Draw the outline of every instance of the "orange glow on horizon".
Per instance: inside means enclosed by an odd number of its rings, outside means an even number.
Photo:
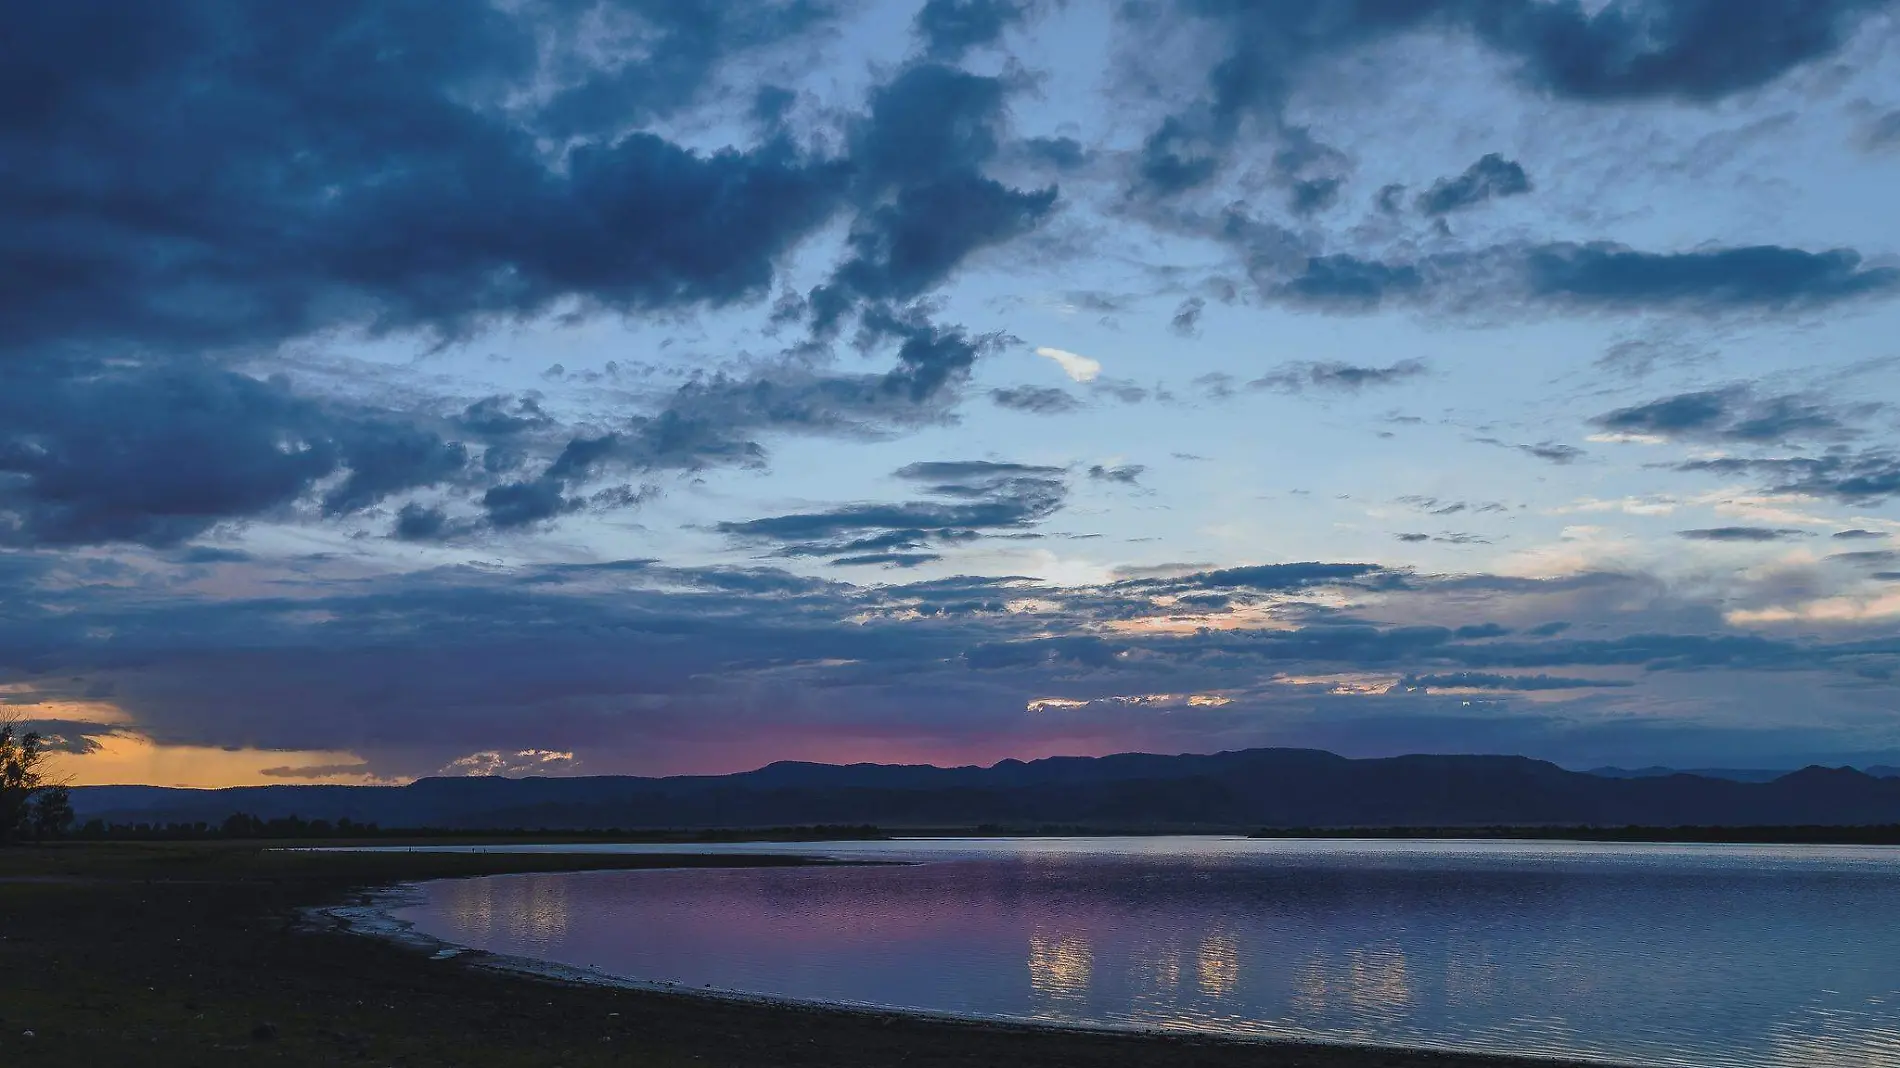
[[[369,774],[361,757],[348,751],[289,751],[185,745],[163,745],[146,736],[126,731],[117,731],[92,737],[98,748],[85,754],[57,753],[50,773],[72,786],[119,785],[147,785],[214,789],[237,786],[331,784],[365,785],[389,782]],[[275,769],[304,772],[300,774],[265,774]]]

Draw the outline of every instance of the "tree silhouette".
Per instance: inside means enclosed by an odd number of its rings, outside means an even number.
[[[38,839],[63,837],[75,820],[75,813],[71,803],[69,789],[64,785],[42,786],[33,801],[29,818],[34,836]]]
[[[11,843],[23,832],[30,830],[42,835],[62,833],[74,819],[69,796],[64,787],[45,782],[43,766],[47,753],[43,737],[36,732],[22,731],[16,721],[0,719],[0,843]],[[56,793],[56,799],[47,802],[42,797],[48,790]]]

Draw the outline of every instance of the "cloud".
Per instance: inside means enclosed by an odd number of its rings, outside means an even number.
[[[574,50],[614,46],[555,4],[490,8],[448,26],[422,12],[342,3],[316,11],[154,8],[115,24],[113,47],[99,47],[85,3],[21,27],[9,56],[18,91],[41,102],[31,120],[17,126],[7,152],[42,161],[0,211],[0,228],[18,236],[0,255],[0,274],[30,280],[0,332],[0,346],[110,342],[169,352],[275,342],[341,326],[465,337],[484,321],[536,315],[566,301],[626,312],[747,300],[765,291],[777,259],[834,213],[847,188],[847,164],[804,157],[784,140],[703,154],[628,127],[691,103],[724,59],[808,32],[823,21],[815,5],[799,13],[687,3],[649,8],[650,46],[670,62],[589,67]],[[552,136],[573,143],[558,169],[548,165],[539,139]],[[564,90],[535,98],[524,92],[553,75],[560,64]],[[124,182],[96,183],[81,160],[125,176]]]
[[[816,326],[822,331],[833,329],[856,301],[876,303],[910,300],[942,282],[973,253],[1019,236],[1035,228],[1055,207],[1058,189],[1015,190],[983,174],[983,168],[1000,154],[1010,82],[933,63],[909,65],[873,93],[868,114],[855,124],[850,145],[855,178],[850,197],[860,207],[847,239],[849,253],[827,281],[809,295]]]
[[[1520,691],[1538,691],[1601,688],[1627,688],[1634,684],[1627,681],[1557,677],[1545,675],[1525,676],[1502,675],[1478,672],[1455,672],[1457,673],[1408,675],[1395,684],[1398,690],[1474,689]]]
[[[538,396],[530,394],[521,396],[495,395],[483,398],[468,405],[455,421],[461,428],[474,435],[486,438],[509,438],[531,431],[545,429],[553,425],[554,420],[543,410]]]
[[[1467,511],[1477,514],[1508,512],[1507,506],[1500,502],[1448,500],[1422,495],[1407,495],[1397,498],[1398,502],[1428,514],[1441,516],[1456,514]]]
[[[431,541],[440,539],[449,534],[452,528],[446,511],[438,507],[429,507],[410,501],[399,510],[392,534],[401,541]]]
[[[1516,448],[1538,458],[1561,465],[1567,465],[1585,455],[1584,450],[1565,444],[1545,441],[1533,444],[1520,444]]]
[[[1247,384],[1252,388],[1292,394],[1309,389],[1345,392],[1356,392],[1364,388],[1389,385],[1427,374],[1428,370],[1423,362],[1415,359],[1406,359],[1385,367],[1352,365],[1341,362],[1317,362],[1289,363]]]
[[[1852,503],[1872,503],[1900,494],[1900,456],[1886,449],[1853,450],[1837,445],[1820,456],[1748,459],[1731,457],[1683,461],[1673,466],[1675,470],[1689,472],[1712,472],[1727,476],[1750,474],[1762,479],[1768,492],[1800,494]]]
[[[177,544],[224,522],[288,509],[328,478],[342,476],[321,498],[322,514],[336,516],[359,512],[398,492],[457,480],[470,458],[464,446],[404,422],[398,413],[323,404],[295,395],[283,381],[264,381],[198,362],[176,361],[105,368],[16,365],[0,381],[0,475],[12,476],[0,481],[0,543],[16,545],[75,545],[125,541],[157,546]]]
[[[572,771],[579,763],[574,753],[539,749],[523,749],[511,752],[490,750],[471,753],[453,760],[438,770],[440,775],[481,777],[490,776],[516,776],[543,773],[564,773]]]
[[[1741,19],[1715,0],[1693,0],[1652,9],[1619,4],[1599,8],[1521,0],[1490,3],[1444,0],[1388,5],[1361,5],[1342,13],[1323,0],[1293,0],[1272,4],[1210,3],[1191,5],[1198,54],[1205,56],[1203,97],[1165,117],[1145,139],[1138,161],[1138,189],[1163,197],[1204,186],[1222,172],[1243,132],[1278,140],[1286,151],[1311,153],[1311,134],[1286,116],[1288,101],[1323,65],[1382,41],[1425,31],[1460,34],[1496,55],[1526,90],[1562,99],[1597,102],[1659,100],[1707,103],[1769,84],[1792,70],[1836,52],[1878,5],[1852,0],[1770,7]],[[1131,40],[1146,42],[1179,29],[1174,20],[1184,5],[1126,5],[1122,10]]]
[[[1296,181],[1292,184],[1289,205],[1294,214],[1300,216],[1313,215],[1333,207],[1338,201],[1343,181],[1340,177],[1329,176],[1321,178]]]
[[[1690,529],[1678,531],[1680,537],[1692,540],[1724,542],[1765,542],[1796,539],[1811,536],[1811,532],[1798,529],[1743,526]]]
[[[1088,467],[1088,476],[1091,480],[1134,485],[1146,469],[1144,465],[1135,464],[1111,466],[1098,465]]]
[[[1836,531],[1830,536],[1836,539],[1856,540],[1871,539],[1885,539],[1887,535],[1880,532],[1857,528]]]
[[[1056,414],[1072,411],[1081,406],[1080,402],[1065,390],[1051,387],[1018,386],[992,389],[989,394],[993,403],[1002,408],[1038,414]]]
[[[1834,553],[1829,555],[1828,559],[1854,565],[1879,565],[1889,563],[1900,558],[1900,551],[1890,550],[1870,550],[1866,551]]]
[[[715,529],[742,542],[775,545],[775,555],[861,557],[871,553],[908,552],[931,546],[970,542],[992,531],[1021,531],[1049,517],[1063,506],[1068,492],[1063,468],[987,461],[917,462],[898,469],[894,476],[907,481],[924,483],[923,490],[939,500],[849,505],[829,510],[719,523]]]
[[[1489,200],[1525,194],[1532,190],[1531,183],[1523,168],[1517,162],[1504,159],[1499,153],[1490,153],[1480,158],[1456,178],[1441,178],[1417,198],[1418,209],[1426,215],[1440,216],[1477,205]]]
[[[301,779],[319,779],[337,776],[362,775],[366,776],[372,774],[370,767],[367,763],[359,763],[268,767],[260,769],[258,774],[272,778]]]
[[[1888,151],[1900,145],[1900,108],[1886,113],[1868,123],[1863,133],[1862,138],[1864,147],[1871,151]]]
[[[1193,572],[1177,576],[1128,579],[1115,584],[1119,588],[1138,589],[1244,589],[1258,591],[1289,591],[1334,584],[1356,584],[1367,582],[1382,585],[1392,585],[1399,580],[1399,575],[1379,565],[1366,563],[1299,562],[1295,563],[1242,566]]]
[[[1102,365],[1094,359],[1061,349],[1046,347],[1039,347],[1034,350],[1035,354],[1054,361],[1070,379],[1078,383],[1089,383],[1098,377],[1102,369]]]
[[[1773,310],[1822,307],[1859,298],[1890,293],[1900,286],[1900,267],[1863,267],[1861,255],[1847,248],[1815,252],[1776,246],[1753,246],[1678,253],[1652,253],[1600,241],[1592,244],[1553,244],[1530,249],[1524,260],[1524,276],[1531,296],[1585,308],[1670,308],[1707,312],[1747,308]]]
[[[933,553],[887,553],[870,553],[836,558],[829,562],[833,566],[858,566],[881,565],[889,567],[912,568],[942,559],[941,554]]]
[[[1170,329],[1179,336],[1188,337],[1198,336],[1200,324],[1207,302],[1201,297],[1191,297],[1184,300],[1177,308],[1170,322]]]
[[[1820,402],[1794,395],[1758,396],[1750,387],[1737,385],[1715,390],[1688,392],[1605,413],[1591,420],[1592,424],[1610,432],[1651,435],[1662,438],[1745,443],[1772,443],[1800,437],[1839,437],[1848,430],[1839,414]]]
[[[1523,443],[1513,444],[1497,438],[1487,436],[1470,439],[1479,443],[1504,448],[1514,449],[1548,462],[1560,465],[1568,465],[1587,455],[1585,451],[1575,446],[1548,440],[1535,443]]]
[[[1436,535],[1419,532],[1402,532],[1394,535],[1399,541],[1409,543],[1420,543],[1431,542],[1456,545],[1487,545],[1492,543],[1479,534],[1460,532],[1447,532]]]
[[[0,444],[5,481],[0,528],[13,543],[179,542],[227,520],[309,513],[340,519],[417,489],[445,487],[449,500],[415,503],[395,532],[411,539],[532,526],[564,514],[638,500],[643,490],[586,484],[605,473],[763,464],[765,432],[876,436],[942,419],[975,358],[1001,343],[1001,334],[969,335],[906,305],[949,277],[970,254],[1033,228],[1055,205],[1056,189],[1011,190],[982,173],[1006,146],[1007,97],[1022,82],[910,62],[871,89],[865,114],[838,116],[845,136],[796,141],[786,123],[796,95],[767,85],[754,91],[756,137],[707,151],[635,130],[705,101],[726,64],[823,33],[830,4],[721,5],[698,0],[657,6],[508,4],[445,28],[416,13],[340,4],[308,19],[271,9],[200,18],[189,8],[151,9],[120,29],[113,59],[83,41],[81,9],[37,21],[12,39],[17,86],[44,105],[0,151],[40,161],[0,214],[0,227],[20,236],[0,252],[0,273],[32,280],[0,324],[0,394],[40,411]],[[775,370],[692,378],[656,411],[615,427],[612,453],[586,469],[522,471],[562,430],[535,394],[484,396],[450,418],[309,400],[279,381],[248,384],[222,363],[311,336],[401,336],[442,343],[557,312],[569,320],[759,303],[795,249],[833,220],[850,220],[844,255],[803,306],[824,341],[848,314],[859,318],[859,348],[894,350],[896,365],[884,374],[822,374],[808,342]],[[981,23],[1020,16],[1026,5],[932,3],[919,28],[945,47],[980,44]],[[66,421],[170,388],[179,419],[128,410],[112,439]],[[206,404],[226,405],[220,429],[181,425]],[[132,177],[103,185],[85,176],[95,163]]]
[[[928,0],[915,18],[915,31],[921,42],[924,54],[931,59],[953,62],[960,60],[969,50],[995,43],[1006,29],[1020,22],[1028,12],[1029,4],[1015,0]]]
[[[1900,268],[1865,266],[1859,252],[1844,248],[1816,252],[1778,246],[1721,248],[1684,252],[1651,252],[1608,242],[1494,246],[1383,261],[1348,253],[1313,252],[1299,242],[1260,259],[1253,272],[1262,295],[1270,301],[1337,313],[1364,313],[1390,305],[1444,305],[1456,309],[1518,310],[1555,308],[1588,313],[1666,311],[1704,315],[1810,311],[1855,301],[1888,296],[1900,290]],[[1230,223],[1221,233],[1230,243],[1246,245],[1248,228]]]

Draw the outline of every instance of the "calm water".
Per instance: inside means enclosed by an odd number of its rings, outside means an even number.
[[[1633,846],[1549,843],[1283,842],[1176,838],[866,843],[835,846],[725,847],[725,851],[777,851],[924,861],[908,867],[687,870],[496,877],[424,884],[422,902],[396,915],[448,942],[575,966],[629,979],[793,998],[1088,1025],[1178,1028],[1260,1036],[1588,1057],[1629,1064],[1684,1066],[1900,1066],[1900,850],[1874,848]]]

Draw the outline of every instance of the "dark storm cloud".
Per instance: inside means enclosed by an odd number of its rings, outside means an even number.
[[[0,388],[0,474],[11,476],[0,482],[0,541],[16,545],[62,545],[128,541],[167,546],[194,537],[220,522],[286,509],[331,475],[345,474],[320,502],[326,515],[358,512],[399,491],[456,480],[469,463],[465,447],[385,413],[329,408],[293,393],[281,381],[262,381],[201,363],[178,361],[154,365],[82,368],[32,362],[13,365]]]
[[[1839,437],[1848,431],[1841,414],[1821,401],[1792,395],[1760,396],[1747,386],[1733,386],[1722,389],[1690,392],[1608,412],[1591,420],[1593,424],[1607,431],[1645,434],[1678,439],[1744,443],[1772,443],[1796,438]]]
[[[1268,4],[1231,0],[1183,0],[1122,7],[1136,41],[1171,28],[1174,14],[1185,13],[1205,27],[1209,57],[1203,98],[1163,120],[1144,141],[1139,164],[1140,185],[1162,196],[1201,186],[1223,171],[1227,157],[1250,121],[1271,137],[1297,145],[1311,140],[1308,132],[1286,120],[1286,104],[1312,68],[1382,40],[1421,30],[1462,33],[1501,58],[1525,88],[1560,98],[1593,101],[1675,100],[1704,103],[1768,84],[1798,66],[1835,53],[1869,13],[1882,6],[1879,0],[1777,1],[1737,6],[1724,0],[1691,0],[1655,5],[1614,3],[1589,12],[1580,4],[1517,0],[1436,0],[1341,7],[1326,0],[1297,0]]]
[[[998,156],[1003,143],[1009,82],[929,62],[909,66],[873,93],[868,114],[856,125],[852,135],[853,199],[861,206],[848,238],[850,254],[827,281],[809,295],[816,324],[822,331],[834,327],[856,301],[874,303],[909,300],[941,282],[972,253],[1028,232],[1051,213],[1058,189],[1016,190],[986,176],[981,169]]]
[[[1427,366],[1417,359],[1406,359],[1385,367],[1353,365],[1341,362],[1311,362],[1287,364],[1249,383],[1250,388],[1286,393],[1298,393],[1308,389],[1353,392],[1366,388],[1393,384],[1428,374]]]
[[[1022,0],[928,0],[915,17],[914,27],[925,55],[931,59],[956,62],[969,50],[995,43],[1007,29],[1020,22],[1028,12],[1030,5]]]
[[[1836,539],[1852,540],[1875,539],[1883,539],[1888,536],[1884,533],[1856,528],[1835,532],[1830,536]]]
[[[469,457],[466,448],[460,442],[444,442],[437,434],[419,428],[385,423],[359,425],[342,440],[341,462],[350,470],[343,483],[322,496],[323,514],[337,516],[359,511],[403,490],[451,481],[467,467]]]
[[[0,394],[86,393],[9,430],[6,522],[12,540],[175,542],[223,520],[280,511],[337,472],[319,508],[332,517],[362,510],[397,492],[458,479],[471,455],[416,417],[320,412],[346,429],[316,427],[312,406],[284,389],[213,383],[217,370],[167,371],[161,364],[206,349],[256,350],[321,331],[416,332],[446,341],[559,307],[576,315],[725,305],[764,297],[780,260],[830,218],[852,213],[851,247],[819,301],[823,321],[860,313],[859,348],[895,351],[889,373],[822,375],[805,362],[776,376],[694,379],[655,414],[634,418],[594,463],[558,458],[539,475],[520,473],[557,428],[534,396],[481,398],[442,426],[489,445],[469,488],[492,526],[509,528],[640,496],[628,486],[580,494],[586,478],[610,471],[763,464],[765,431],[875,435],[940,419],[977,356],[999,342],[897,307],[942,281],[970,253],[1028,229],[1052,208],[1056,190],[1012,191],[980,173],[1000,147],[1008,82],[921,63],[873,90],[869,114],[849,121],[848,156],[819,156],[794,146],[778,122],[790,97],[764,93],[766,135],[755,146],[699,152],[627,127],[699,102],[726,59],[808,34],[830,19],[830,5],[609,2],[585,10],[541,1],[479,10],[447,24],[423,11],[344,2],[309,11],[192,0],[109,17],[114,33],[92,33],[113,8],[79,2],[35,18],[0,45],[12,107],[0,123],[0,169],[18,177],[0,209],[0,274],[17,279],[0,310]],[[54,418],[120,403],[113,383],[62,362],[81,350],[138,352],[157,377],[190,375],[250,406],[226,429],[160,442],[162,416],[135,417],[111,446],[81,447],[93,428],[54,426]],[[126,500],[111,499],[137,464],[189,460],[179,449],[217,452],[209,463],[180,463]],[[925,21],[943,32],[1007,14],[1002,5],[934,5]],[[397,523],[402,537],[436,536],[468,526],[432,505]]]
[[[145,349],[270,343],[339,325],[463,335],[488,318],[533,315],[564,299],[624,311],[747,299],[764,291],[775,259],[831,214],[846,189],[846,163],[805,159],[783,142],[701,155],[646,133],[615,137],[631,117],[671,109],[696,94],[721,52],[769,31],[796,32],[812,20],[721,13],[725,4],[655,4],[621,12],[661,28],[669,61],[610,73],[546,68],[538,44],[571,29],[570,13],[553,4],[483,7],[449,20],[426,8],[347,2],[308,7],[201,1],[140,7],[83,1],[50,8],[8,33],[0,55],[11,101],[0,146],[14,183],[0,210],[0,228],[15,236],[0,253],[0,272],[16,280],[0,318],[0,346],[125,342]],[[503,105],[509,94],[554,73],[578,82],[525,118]],[[536,142],[538,121],[566,136],[584,137],[555,169]]]
[[[1477,205],[1489,200],[1528,193],[1533,186],[1521,165],[1496,153],[1489,153],[1472,164],[1461,174],[1455,177],[1439,179],[1424,193],[1419,196],[1417,203],[1420,211],[1427,215],[1438,216]]]
[[[1811,532],[1789,528],[1771,528],[1747,526],[1728,526],[1724,527],[1690,529],[1678,531],[1678,536],[1692,540],[1723,542],[1767,542],[1789,540],[1811,536]]]
[[[992,402],[1002,408],[1039,414],[1056,414],[1072,411],[1080,406],[1080,402],[1065,390],[1053,387],[1019,386],[991,389],[990,396]]]

